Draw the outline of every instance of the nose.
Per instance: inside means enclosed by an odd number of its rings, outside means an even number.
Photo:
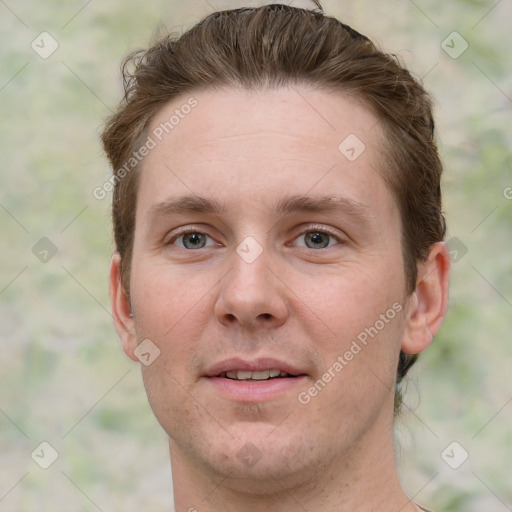
[[[270,268],[270,260],[265,249],[255,261],[247,262],[234,251],[231,262],[231,269],[221,281],[219,294],[214,308],[215,316],[220,323],[227,327],[238,324],[248,330],[277,328],[285,323],[288,316],[288,310],[286,298],[286,286],[277,276],[275,271]]]

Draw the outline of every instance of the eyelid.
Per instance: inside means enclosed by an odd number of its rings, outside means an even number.
[[[170,245],[174,243],[180,236],[191,233],[197,233],[206,235],[217,243],[218,243],[211,235],[206,232],[208,231],[203,228],[188,225],[183,227],[182,227],[175,230],[170,238],[164,240],[164,245]]]
[[[320,224],[310,224],[301,226],[300,229],[293,238],[294,241],[299,236],[309,232],[322,232],[336,239],[339,244],[343,244],[347,243],[346,238],[341,237],[339,233],[332,229]],[[191,226],[190,225],[179,228],[177,228],[169,239],[163,245],[172,245],[180,236],[191,233],[197,233],[206,235],[218,244],[218,243],[204,228]]]
[[[332,237],[336,239],[339,244],[343,244],[347,243],[347,237],[343,237],[335,230],[323,225],[319,224],[311,224],[309,225],[301,226],[300,230],[297,234],[293,239],[294,240],[299,236],[306,233],[311,232],[321,232],[327,234]]]

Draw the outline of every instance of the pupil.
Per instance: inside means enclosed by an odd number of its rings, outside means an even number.
[[[192,248],[196,248],[204,241],[204,237],[202,234],[198,233],[188,233],[184,238],[184,245],[190,249],[190,245]]]
[[[319,244],[322,248],[327,246],[328,244],[327,235],[324,233],[318,232],[314,232],[316,233],[310,233],[306,234],[306,240],[310,242],[314,245],[319,246]],[[324,241],[325,243],[322,242],[322,237],[324,237]]]

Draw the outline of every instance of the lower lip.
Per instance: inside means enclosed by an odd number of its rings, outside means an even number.
[[[245,402],[266,401],[277,397],[283,394],[295,390],[297,394],[300,389],[304,389],[306,376],[300,376],[292,378],[277,378],[260,381],[242,381],[220,377],[211,377],[207,379],[219,394],[230,400]]]

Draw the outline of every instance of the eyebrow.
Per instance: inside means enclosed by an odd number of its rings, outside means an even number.
[[[347,197],[332,195],[317,197],[302,195],[293,195],[280,198],[276,204],[275,209],[275,214],[287,214],[305,212],[321,213],[326,212],[341,211],[352,217],[357,221],[369,224],[373,224],[371,212],[368,206]],[[162,202],[156,203],[149,208],[147,215],[152,217],[165,216],[176,214],[205,213],[218,215],[226,213],[228,209],[225,204],[215,199],[206,198],[195,195],[187,195],[181,197],[167,200]]]
[[[148,216],[165,216],[175,214],[198,213],[202,213],[221,214],[225,213],[226,209],[225,205],[218,201],[213,199],[209,199],[194,195],[188,195],[174,199],[170,199],[162,202],[156,203],[150,207],[147,213]]]
[[[333,195],[318,197],[313,197],[300,195],[281,197],[276,206],[276,213],[285,214],[299,212],[327,212],[339,210],[349,214],[357,219],[367,221],[370,217],[370,210],[368,206],[349,198],[340,196]]]

